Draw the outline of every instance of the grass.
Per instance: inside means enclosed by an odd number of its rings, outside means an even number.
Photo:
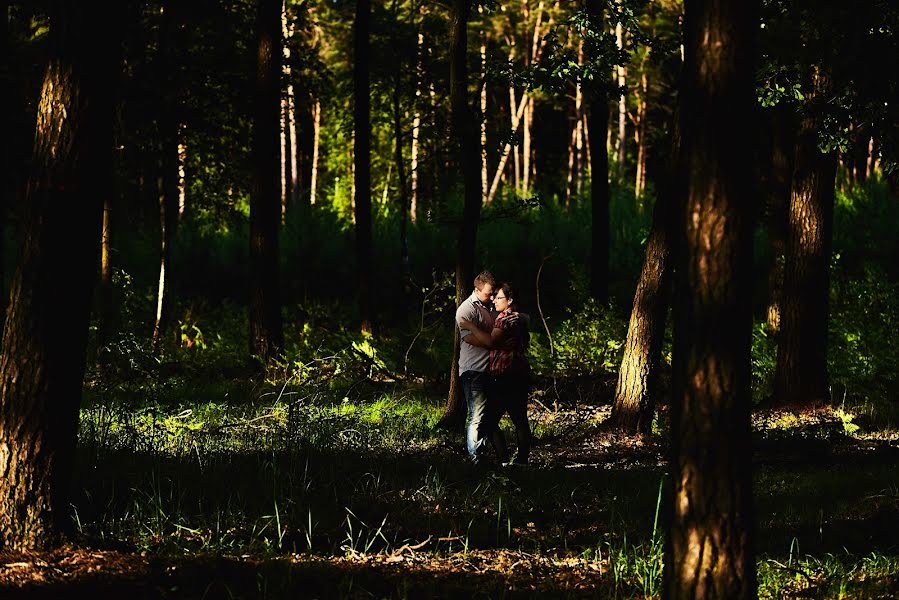
[[[182,560],[192,556],[245,557],[294,565],[267,571],[269,589],[282,589],[309,560],[350,560],[372,565],[411,556],[458,569],[468,561],[544,564],[551,581],[569,567],[594,582],[603,597],[657,597],[661,586],[663,522],[659,514],[662,468],[657,461],[627,460],[633,449],[611,438],[595,443],[607,410],[593,406],[568,406],[554,412],[532,403],[533,428],[544,441],[534,448],[534,468],[483,475],[467,464],[458,433],[435,429],[444,401],[420,385],[362,383],[328,394],[324,388],[269,383],[232,389],[226,397],[219,385],[197,386],[186,381],[142,401],[127,393],[127,401],[91,393],[82,412],[77,480],[81,489],[73,504],[76,527],[83,542]],[[755,489],[758,517],[760,595],[773,598],[810,590],[819,597],[863,597],[879,589],[894,589],[899,559],[887,525],[899,509],[899,484],[892,461],[841,459],[841,451],[863,441],[864,432],[845,429],[845,414],[840,408],[812,419],[781,414],[757,415],[754,428],[764,455],[757,463]],[[367,582],[393,598],[420,588],[415,579]],[[600,453],[591,461],[571,462],[561,450],[572,444]],[[660,461],[664,447],[653,448]]]

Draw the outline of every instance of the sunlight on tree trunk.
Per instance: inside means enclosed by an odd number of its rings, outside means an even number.
[[[95,280],[102,220],[104,185],[112,180],[112,105],[109,81],[114,78],[116,54],[113,43],[117,16],[98,4],[58,1],[50,4],[50,57],[41,88],[33,150],[33,173],[26,192],[25,231],[18,265],[11,285],[10,308],[0,352],[0,550],[21,551],[46,548],[59,542],[59,533],[70,523],[68,491],[75,452],[91,300]]]
[[[678,216],[677,207],[683,206],[682,188],[679,184],[677,171],[681,149],[679,111],[676,107],[670,130],[669,150],[664,177],[655,204],[642,267],[635,292],[622,361],[619,372],[611,418],[616,427],[629,433],[651,433],[658,390],[658,377],[670,295],[672,264],[671,254],[673,221]]]
[[[756,594],[756,567],[751,532],[753,528],[750,422],[751,380],[752,276],[754,196],[753,140],[755,135],[754,40],[757,29],[757,3],[746,0],[707,0],[686,4],[685,35],[686,56],[681,100],[683,148],[680,172],[686,179],[686,206],[678,216],[679,255],[675,299],[672,397],[671,404],[670,516],[665,559],[665,598],[754,598]]]
[[[818,148],[818,134],[821,124],[812,107],[801,121],[796,143],[795,168],[793,176],[785,252],[781,326],[775,375],[775,398],[782,402],[797,404],[818,403],[829,399],[829,383],[827,363],[828,297],[837,157],[834,152],[823,154]],[[829,76],[821,67],[815,67],[812,78],[813,91],[808,100],[811,105],[826,101],[831,91]]]
[[[320,140],[321,118],[321,106],[320,101],[316,100],[312,106],[313,120],[313,144],[312,159],[310,181],[310,204],[315,206],[316,200],[319,156]]]

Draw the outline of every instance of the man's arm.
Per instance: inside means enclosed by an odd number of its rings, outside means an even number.
[[[491,334],[480,329],[475,322],[467,318],[463,317],[459,319],[459,325],[463,341],[477,347],[488,349],[491,347]]]

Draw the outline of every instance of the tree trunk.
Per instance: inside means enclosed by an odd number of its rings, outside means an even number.
[[[179,155],[181,99],[181,66],[177,58],[181,56],[185,48],[183,15],[179,15],[180,8],[174,3],[165,4],[157,61],[157,68],[160,84],[166,92],[157,118],[158,142],[157,192],[160,221],[159,271],[157,293],[157,304],[152,339],[154,345],[158,343],[161,335],[170,322],[174,303],[172,282],[174,241],[177,229],[180,209],[179,182]]]
[[[11,163],[12,159],[11,143],[0,144],[0,332],[2,332],[2,325],[6,312],[7,296],[5,292],[6,226],[9,211],[16,187],[14,183],[15,177]],[[0,30],[0,88],[7,90],[12,90],[12,68],[10,52],[9,0],[1,0],[0,5],[0,13],[3,17],[2,30]],[[13,132],[15,120],[13,116],[13,111],[9,109],[3,112],[1,128],[7,132]]]
[[[681,147],[679,124],[680,111],[676,108],[671,129],[670,147],[666,166],[664,185],[660,186],[653,212],[651,229],[648,237],[644,260],[634,298],[627,336],[610,421],[617,427],[630,433],[651,433],[658,388],[658,376],[666,317],[670,294],[672,266],[671,251],[674,221],[678,213],[676,208],[683,205],[677,170]]]
[[[793,176],[785,254],[782,317],[775,374],[775,398],[781,402],[801,404],[829,399],[829,384],[826,358],[829,280],[837,158],[835,153],[822,154],[817,148],[817,133],[820,123],[813,109],[802,119],[797,137],[795,170]],[[820,69],[815,70],[812,96],[808,101],[813,105],[824,101],[830,87],[827,75]]]
[[[310,205],[316,204],[317,183],[320,139],[321,115],[321,106],[319,101],[315,100],[312,108],[313,116],[313,142],[312,159],[310,179]]]
[[[98,325],[97,332],[96,365],[102,368],[106,363],[106,349],[112,336],[112,325],[115,315],[115,309],[113,303],[114,290],[112,282],[110,222],[111,202],[110,196],[106,195],[103,200],[100,252],[100,278],[98,291],[99,295]]]
[[[621,91],[618,96],[618,131],[616,147],[617,157],[617,172],[619,180],[623,180],[624,178],[626,155],[626,137],[627,103],[625,91],[626,87],[626,67],[622,65],[617,65],[617,84]],[[624,32],[623,25],[620,21],[616,23],[615,29],[617,46],[620,52],[624,50]]]
[[[453,137],[458,149],[458,159],[462,169],[464,188],[464,203],[458,238],[455,280],[457,306],[461,304],[472,284],[476,249],[476,240],[482,202],[478,172],[477,140],[468,97],[468,77],[466,60],[467,46],[467,27],[471,6],[470,0],[453,0],[450,33],[450,100]],[[454,327],[454,349],[450,377],[450,387],[442,422],[446,424],[459,422],[464,417],[466,410],[458,380],[458,365],[460,341],[458,327]]]
[[[795,127],[793,109],[786,106],[779,106],[774,109],[771,126],[770,167],[770,177],[767,198],[766,214],[772,259],[768,274],[768,304],[766,315],[768,329],[773,334],[778,334],[780,325],[782,288],[784,272],[783,268],[788,226],[788,219],[795,151]]]
[[[253,141],[254,184],[250,200],[250,299],[249,303],[250,351],[267,363],[281,356],[284,343],[280,299],[279,247],[278,237],[280,220],[279,173],[280,144],[279,131],[281,56],[281,0],[259,0],[257,24],[256,90]]]
[[[575,167],[576,194],[579,199],[583,191],[584,156],[583,127],[583,88],[582,84],[579,80],[576,84],[575,103]],[[584,63],[583,41],[580,41],[578,49],[578,63],[581,67]]]
[[[412,143],[410,159],[411,185],[410,195],[409,216],[411,223],[415,224],[417,219],[418,189],[419,191],[419,140],[421,120],[420,106],[422,93],[421,89],[422,83],[421,77],[422,71],[421,65],[423,41],[423,33],[418,33],[418,51],[416,69],[416,84],[414,114],[412,129]]]
[[[665,561],[665,598],[754,598],[756,594],[756,569],[751,532],[754,525],[751,488],[750,371],[754,170],[752,166],[754,95],[754,38],[757,27],[757,3],[749,0],[702,0],[687,4],[684,35],[686,55],[681,103],[683,147],[682,173],[686,180],[686,206],[677,219],[680,223],[675,310],[673,387],[671,405],[671,478],[670,515]]]
[[[635,137],[635,142],[637,146],[637,152],[635,182],[635,196],[642,206],[642,197],[645,191],[646,178],[647,144],[647,111],[649,86],[645,59],[642,66],[641,84],[640,88],[641,92],[637,99],[638,104],[636,118],[634,125]]]
[[[403,64],[401,60],[396,60],[394,64],[393,113],[395,164],[398,176],[398,186],[400,202],[399,213],[400,261],[403,289],[410,294],[412,290],[412,277],[407,235],[407,227],[409,211],[409,198],[406,187],[406,176],[403,153],[403,144],[401,98],[401,88]],[[393,10],[395,23],[392,29],[393,41],[396,45],[395,33],[400,25],[398,2],[393,0]]]
[[[599,304],[604,305],[608,300],[609,250],[610,245],[609,224],[610,191],[608,178],[609,164],[608,150],[602,135],[608,128],[609,116],[608,96],[601,82],[594,81],[588,95],[588,129],[595,134],[590,138],[591,176],[591,271],[590,288],[592,296]],[[601,31],[603,27],[603,9],[601,0],[588,0],[586,6],[594,30]]]
[[[489,178],[487,158],[487,116],[486,118],[488,96],[487,91],[487,56],[486,33],[482,30],[480,34],[480,61],[481,69],[480,100],[480,112],[479,116],[480,132],[481,181],[482,197],[482,201],[486,202],[489,189]],[[480,14],[483,14],[483,7],[479,5],[478,9]]]
[[[112,106],[108,83],[113,78],[115,53],[107,46],[112,30],[108,8],[95,3],[57,2],[51,3],[50,56],[38,107],[33,160],[34,171],[28,185],[24,240],[10,295],[10,309],[0,350],[0,550],[17,551],[45,548],[56,543],[68,521],[68,488],[76,442],[91,298],[95,282],[102,217],[103,195],[96,192],[111,180]]]
[[[361,332],[367,336],[372,334],[372,271],[371,160],[370,156],[371,138],[369,45],[371,12],[371,0],[357,0],[354,33],[354,120],[355,142],[354,147],[355,197],[356,263]]]

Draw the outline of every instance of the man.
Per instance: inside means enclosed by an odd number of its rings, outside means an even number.
[[[475,338],[468,329],[462,329],[460,323],[461,319],[466,319],[488,333],[493,329],[495,314],[492,298],[496,284],[494,276],[488,271],[483,271],[474,278],[474,291],[456,310],[456,323],[460,328],[461,340],[459,362],[459,373],[468,408],[466,435],[466,442],[468,453],[475,464],[483,464],[487,459],[490,420],[487,413],[487,387],[489,379],[489,345]]]

